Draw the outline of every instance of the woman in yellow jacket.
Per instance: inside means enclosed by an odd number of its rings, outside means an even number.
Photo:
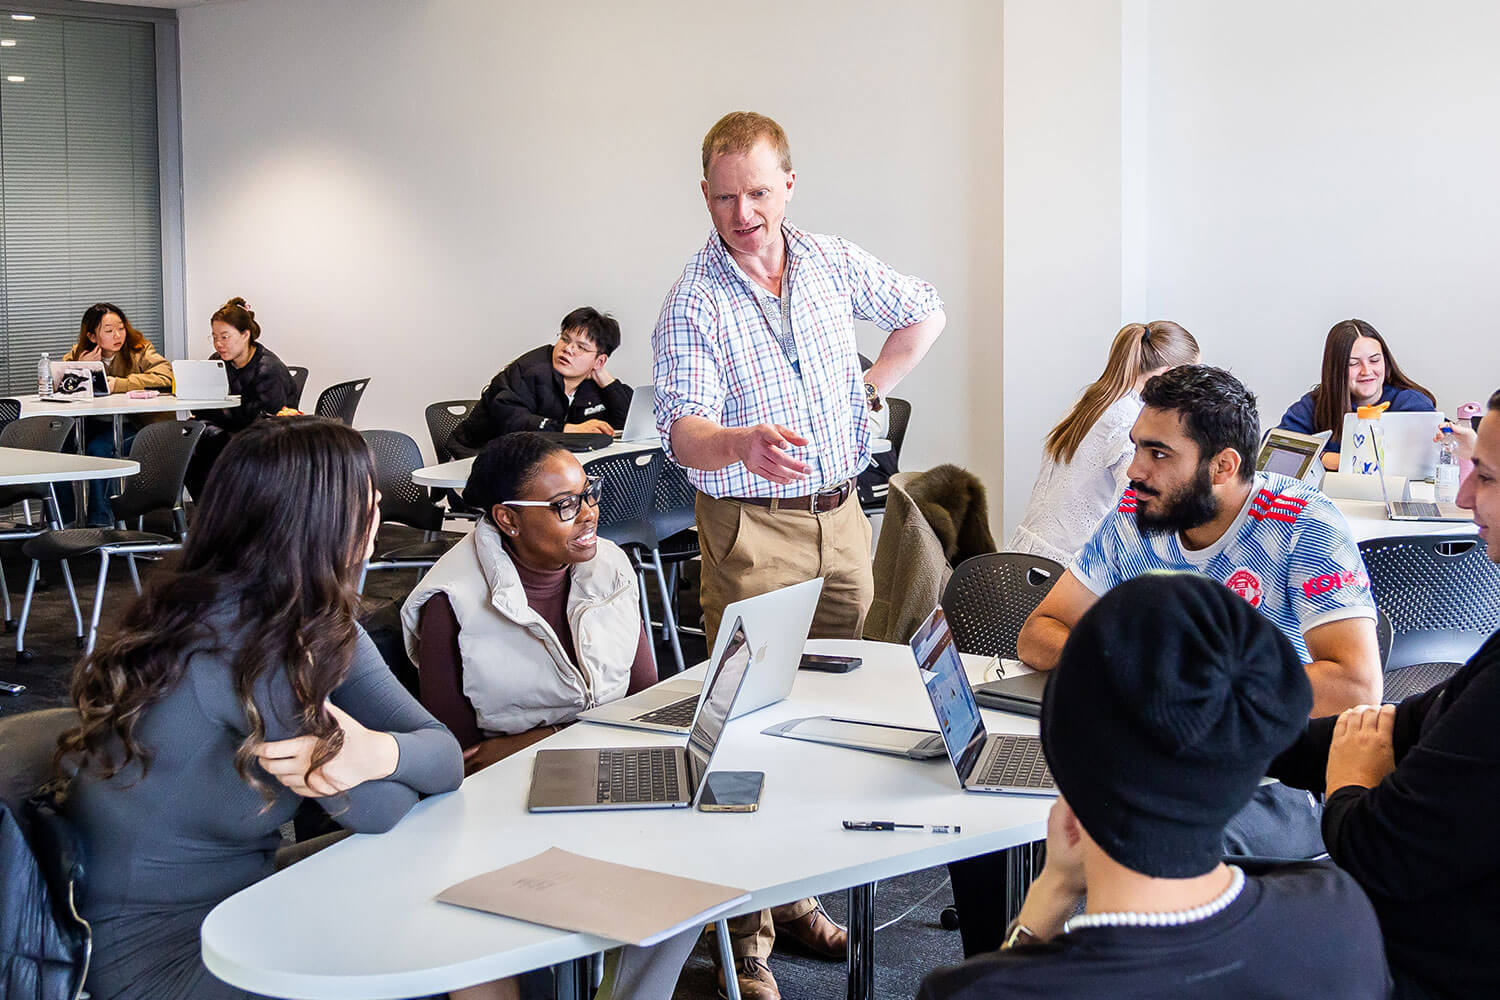
[[[170,393],[173,379],[171,365],[139,331],[131,325],[122,308],[110,303],[95,303],[83,313],[77,344],[63,357],[65,361],[102,361],[112,394],[147,388]],[[88,454],[100,457],[116,457],[112,421],[104,418],[91,418],[85,421],[86,447]],[[113,524],[106,480],[94,480],[89,483],[88,523],[92,526]],[[127,454],[142,421],[132,418],[125,423],[123,445]]]

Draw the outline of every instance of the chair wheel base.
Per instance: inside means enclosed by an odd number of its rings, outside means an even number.
[[[959,929],[960,925],[958,913],[955,907],[950,906],[943,909],[940,914],[939,921],[942,928],[948,931],[955,931]]]
[[[34,655],[30,650],[17,650],[15,656],[15,661],[19,664],[28,664],[34,659]]]

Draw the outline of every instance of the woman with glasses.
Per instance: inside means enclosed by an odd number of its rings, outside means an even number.
[[[461,741],[470,773],[544,738],[594,705],[609,702],[653,684],[657,677],[642,619],[634,570],[615,543],[596,537],[601,484],[587,477],[577,458],[541,434],[524,432],[502,436],[479,451],[463,495],[464,502],[484,513],[474,532],[443,556],[418,584],[401,609],[407,652],[419,669],[421,702]]]
[[[210,470],[232,436],[263,417],[275,415],[284,408],[291,406],[296,394],[291,374],[280,358],[259,342],[261,328],[243,297],[234,297],[212,314],[210,338],[214,353],[208,360],[224,360],[229,394],[239,396],[241,401],[237,408],[194,411],[193,417],[206,423],[205,431],[196,447],[185,481],[194,498],[200,498]]]
[[[604,368],[609,357],[618,347],[621,339],[619,322],[589,306],[570,311],[562,320],[555,343],[536,348],[515,359],[492,379],[475,408],[451,434],[447,446],[455,458],[475,455],[486,443],[502,435],[519,431],[534,431],[611,434],[623,427],[632,396],[632,388],[616,379]]]

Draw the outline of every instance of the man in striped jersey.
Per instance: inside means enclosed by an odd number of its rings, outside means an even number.
[[[1314,717],[1333,715],[1356,705],[1379,703],[1382,689],[1374,605],[1362,559],[1344,517],[1315,487],[1290,477],[1253,471],[1260,434],[1255,397],[1230,373],[1207,365],[1181,366],[1148,380],[1142,392],[1143,409],[1131,432],[1137,451],[1129,469],[1131,486],[1030,617],[1018,637],[1019,658],[1040,671],[1053,669],[1074,625],[1114,585],[1155,570],[1192,571],[1220,581],[1274,623],[1294,647],[1311,681]],[[1225,830],[1225,853],[1302,858],[1321,853],[1320,808],[1302,792],[1275,784],[1262,787]],[[1005,868],[997,854],[950,865],[966,955],[999,947],[1005,922],[992,903]]]

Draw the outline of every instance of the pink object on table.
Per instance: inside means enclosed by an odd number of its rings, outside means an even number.
[[[1476,402],[1467,402],[1458,406],[1457,413],[1458,418],[1469,419],[1482,414],[1483,410],[1480,403]]]
[[[136,399],[148,399],[157,397],[160,394],[158,390],[150,389],[139,389],[135,390],[131,390],[126,393],[127,398]]]

